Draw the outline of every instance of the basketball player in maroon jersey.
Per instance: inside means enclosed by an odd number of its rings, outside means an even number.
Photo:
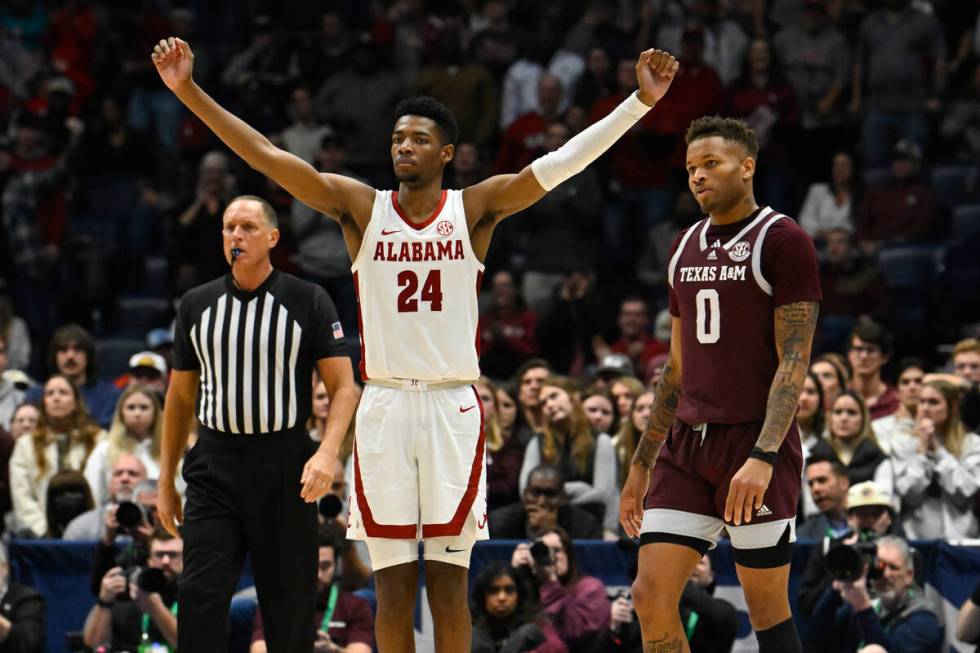
[[[650,424],[635,453],[621,497],[620,520],[627,534],[640,537],[639,569],[632,596],[640,620],[645,652],[689,651],[677,608],[684,586],[698,561],[726,529],[731,537],[736,565],[761,653],[789,653],[802,651],[788,602],[788,580],[802,465],[801,440],[795,424],[796,403],[805,380],[821,294],[816,255],[812,241],[793,220],[755,202],[752,186],[759,146],[755,134],[740,120],[703,116],[688,127],[686,164],[690,189],[707,217],[681,233],[674,244],[668,271],[670,310],[673,318],[670,356],[658,386]]]
[[[466,296],[450,296],[449,288],[423,285],[420,299],[413,294],[418,287],[392,281],[358,287],[363,333],[388,330],[367,344],[366,384],[358,413],[355,451],[374,456],[376,463],[355,456],[356,505],[361,517],[352,516],[348,532],[363,525],[375,573],[378,608],[375,633],[382,653],[414,652],[413,620],[418,578],[418,539],[424,541],[426,585],[435,629],[435,650],[440,653],[457,653],[471,648],[471,622],[467,604],[468,558],[475,539],[486,539],[484,458],[481,414],[460,403],[436,404],[444,392],[468,391],[462,386],[479,377],[477,352],[473,345],[477,313],[476,284],[466,286]],[[429,97],[405,101],[410,108],[396,117],[390,154],[399,185],[397,193],[372,188],[350,177],[317,172],[301,159],[272,145],[267,138],[219,106],[192,79],[193,55],[187,42],[171,37],[155,45],[152,59],[165,85],[251,167],[270,177],[297,199],[340,223],[353,264],[365,278],[380,279],[386,262],[409,263],[422,272],[438,271],[441,264],[465,262],[470,273],[474,256],[480,270],[495,226],[503,219],[530,206],[563,181],[584,169],[628,130],[666,93],[679,66],[670,54],[655,49],[642,52],[635,66],[639,88],[606,117],[579,133],[560,148],[537,159],[519,173],[495,176],[462,190],[442,191],[443,168],[453,159],[456,125],[449,109]],[[395,412],[364,410],[372,396],[403,402],[420,388],[426,402],[428,429],[407,429],[394,418],[391,433],[361,431],[365,418]],[[446,478],[458,466],[450,451],[464,437],[477,441],[474,433],[449,431],[441,425],[465,420],[478,424],[480,433],[471,478]],[[424,445],[427,477],[384,473],[383,465],[407,461],[421,471],[422,454],[410,460],[397,448],[427,430],[444,446]],[[460,505],[459,518],[430,529],[425,512],[455,490],[465,498],[449,497]],[[436,216],[463,221],[448,250],[420,240],[425,233],[438,240]],[[396,524],[373,519],[399,502],[414,502],[415,509]],[[459,319],[442,319],[438,329],[421,330],[418,325],[432,311],[459,313]],[[442,366],[450,370],[438,376],[423,376],[399,371]],[[385,501],[360,501],[384,484]],[[329,487],[333,464],[314,471]],[[430,357],[412,355],[422,345],[440,348]],[[160,507],[161,520],[174,520],[169,501]],[[472,332],[458,330],[464,318],[473,322]],[[340,441],[321,445],[338,452]],[[479,505],[482,519],[473,519],[475,505]],[[372,487],[359,482],[362,475]]]

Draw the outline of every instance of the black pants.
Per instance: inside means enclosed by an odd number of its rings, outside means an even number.
[[[300,478],[304,464],[316,447],[302,428],[266,435],[222,435],[202,428],[198,443],[186,455],[182,473],[187,484],[183,531],[184,545],[184,568],[179,587],[178,650],[182,653],[224,653],[227,649],[227,625],[230,600],[240,576],[246,553],[250,556],[269,653],[309,653],[313,650],[316,576],[317,572],[316,507],[300,499]]]

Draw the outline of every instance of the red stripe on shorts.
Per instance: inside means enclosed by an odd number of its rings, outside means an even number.
[[[357,446],[355,440],[354,453],[354,471],[355,489],[358,505],[367,535],[373,537],[395,539],[417,539],[417,524],[403,525],[390,525],[378,524],[374,519],[365,494],[359,466],[359,459],[357,451]]]

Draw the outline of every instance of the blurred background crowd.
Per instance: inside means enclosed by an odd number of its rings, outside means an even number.
[[[0,0],[0,504],[8,536],[99,540],[113,553],[119,532],[118,503],[143,505],[139,525],[120,529],[150,552],[161,411],[168,376],[174,309],[183,291],[227,272],[219,234],[222,211],[233,196],[249,192],[267,198],[279,212],[282,239],[273,254],[276,267],[323,285],[336,301],[347,334],[357,334],[356,302],[340,228],[242,164],[160,83],[148,56],[155,41],[173,34],[192,44],[196,82],[235,114],[320,170],[356,176],[379,188],[394,188],[388,145],[395,103],[409,94],[433,95],[454,110],[461,134],[445,185],[462,188],[495,173],[515,172],[611,111],[635,86],[635,56],[648,46],[670,50],[682,63],[667,97],[593,166],[499,226],[490,250],[481,301],[482,396],[487,410],[490,530],[493,537],[547,541],[550,553],[517,547],[511,566],[475,585],[487,598],[474,613],[491,631],[517,614],[544,633],[543,652],[590,643],[628,647],[628,638],[594,637],[630,617],[622,601],[582,580],[571,552],[571,539],[618,538],[618,490],[653,401],[652,391],[670,343],[665,280],[668,249],[675,233],[701,216],[685,184],[683,132],[694,118],[713,113],[744,118],[762,144],[755,183],[756,200],[798,220],[819,247],[824,298],[811,376],[800,400],[799,420],[809,458],[800,513],[801,538],[843,538],[866,527],[919,539],[978,538],[980,390],[980,2],[973,0],[488,0],[428,1]],[[336,543],[349,590],[369,580],[365,557]],[[509,578],[520,586],[506,616],[490,614],[492,588]],[[93,570],[93,592],[111,604],[103,576],[113,572],[113,556],[105,552]],[[313,438],[329,410],[322,384],[316,394]],[[821,575],[809,611],[831,584]],[[167,567],[180,555],[161,538]],[[335,492],[343,504],[350,476]],[[89,635],[106,639],[98,619]],[[565,614],[570,595],[584,603]],[[485,650],[501,650],[499,631]],[[545,620],[524,601],[543,604]],[[330,507],[327,522],[343,521]]]

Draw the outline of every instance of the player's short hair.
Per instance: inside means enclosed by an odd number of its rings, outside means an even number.
[[[742,120],[715,115],[713,116],[703,116],[692,121],[685,135],[685,142],[689,145],[697,139],[719,136],[730,142],[736,143],[744,148],[752,158],[757,158],[759,150],[759,144],[755,132]]]
[[[892,354],[893,344],[894,338],[890,331],[883,326],[874,322],[858,323],[851,334],[848,343],[849,348],[853,343],[854,338],[857,338],[864,342],[878,346],[881,350],[883,356],[888,357]]]
[[[450,108],[434,98],[427,96],[413,96],[403,100],[395,107],[393,119],[396,123],[402,116],[409,115],[424,117],[433,120],[442,134],[444,145],[455,145],[458,139],[459,128],[455,118]]]
[[[806,467],[810,467],[812,465],[822,463],[826,463],[830,465],[834,474],[839,477],[847,477],[848,473],[846,468],[840,460],[835,457],[832,457],[828,455],[821,455],[811,455],[806,461]]]
[[[259,203],[264,217],[268,224],[274,228],[279,228],[278,216],[273,206],[266,200],[258,196],[246,194],[237,196],[230,201],[228,206],[237,201],[254,201]]]
[[[980,341],[976,338],[967,338],[962,340],[961,340],[955,344],[952,354],[953,357],[965,353],[980,353]]]

